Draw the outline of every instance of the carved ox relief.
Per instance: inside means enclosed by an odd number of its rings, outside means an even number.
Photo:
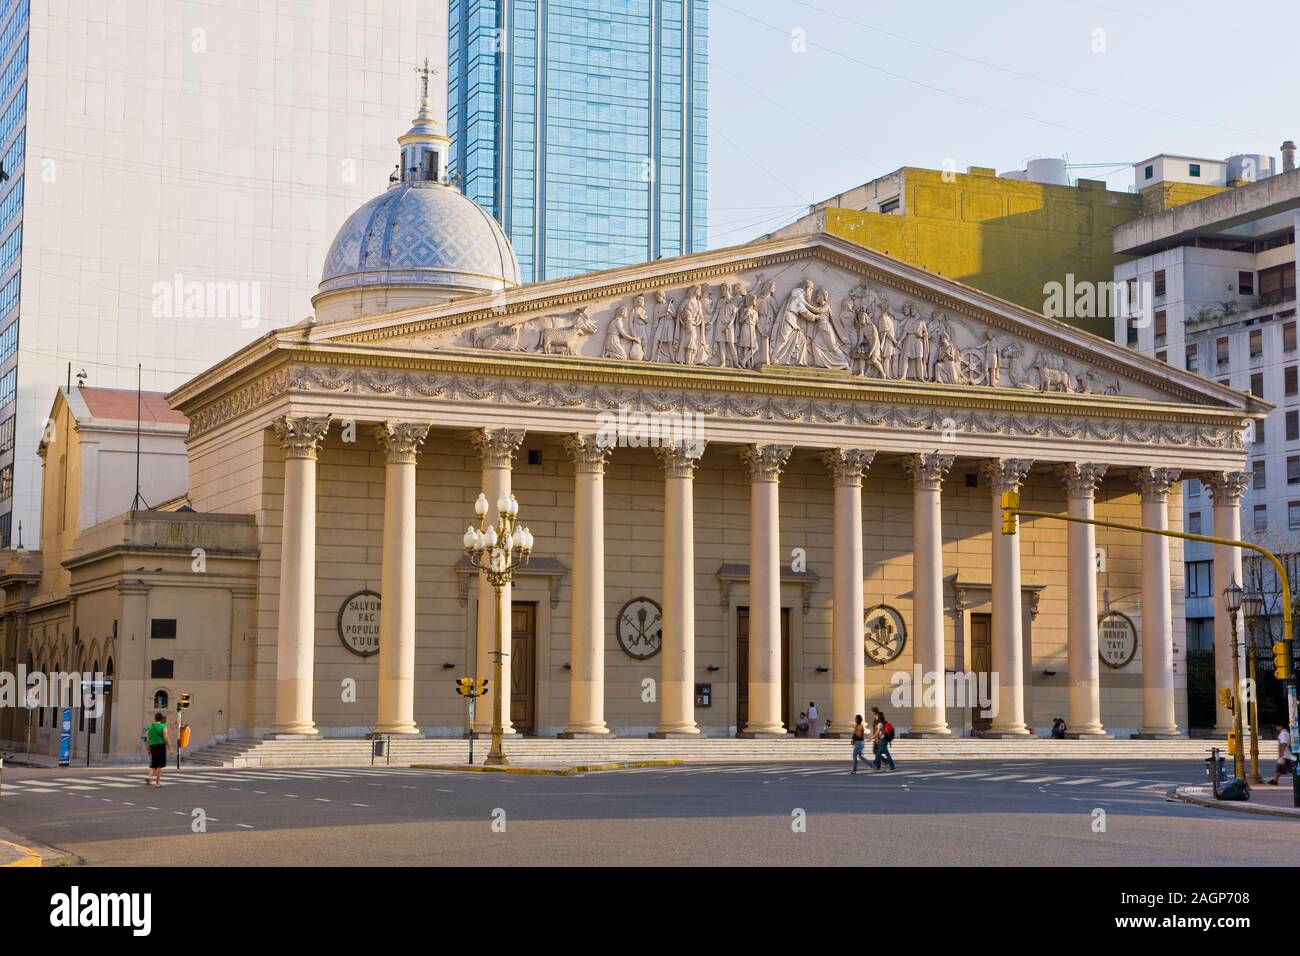
[[[799,262],[770,274],[744,272],[721,281],[660,288],[556,312],[499,320],[428,334],[413,343],[426,348],[467,348],[487,351],[579,356],[637,363],[645,362],[755,370],[774,365],[839,370],[864,379],[1007,388],[1059,394],[1119,394],[1124,387],[1114,375],[1005,331],[990,329],[977,319],[938,309],[878,282],[864,281],[823,263]],[[1144,388],[1128,386],[1126,392],[1143,393]]]

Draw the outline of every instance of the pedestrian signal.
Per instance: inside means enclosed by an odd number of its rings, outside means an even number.
[[[1288,680],[1291,676],[1291,663],[1288,642],[1283,641],[1273,643],[1274,665],[1274,676],[1280,680]]]
[[[178,708],[182,710],[190,708],[191,699],[189,693],[183,693],[179,695],[177,704]]]
[[[1002,492],[1001,503],[1003,517],[1002,534],[1007,535],[1016,535],[1018,526],[1018,518],[1015,513],[1020,507],[1020,493],[1012,491]]]
[[[463,696],[475,696],[474,679],[470,677],[462,677],[455,680],[457,693]]]

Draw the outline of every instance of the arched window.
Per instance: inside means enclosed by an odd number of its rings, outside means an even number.
[[[169,696],[167,691],[163,689],[158,689],[153,696],[153,706],[155,710],[166,710],[169,703]]]

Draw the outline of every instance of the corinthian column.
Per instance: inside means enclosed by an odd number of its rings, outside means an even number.
[[[908,736],[950,736],[951,732],[946,722],[941,503],[940,497],[942,480],[954,461],[953,456],[936,453],[910,455],[904,462],[904,467],[912,478],[914,489],[913,605],[915,623],[914,662],[921,669],[923,685],[912,687],[912,720]],[[932,682],[932,688],[923,686],[926,681]]]
[[[1142,575],[1141,642],[1142,656],[1143,716],[1139,738],[1159,738],[1177,736],[1172,658],[1172,607],[1169,546],[1168,538],[1162,535],[1142,534]],[[1160,530],[1168,529],[1168,493],[1179,477],[1179,469],[1159,467],[1143,467],[1134,472],[1133,479],[1141,491],[1143,527]]]
[[[513,459],[524,438],[524,430],[496,429],[477,429],[471,435],[471,441],[482,458],[482,490],[489,503],[489,521],[495,520],[498,498],[511,493],[511,472]],[[508,631],[502,635],[503,660],[500,685],[496,687],[489,685],[488,693],[476,701],[474,728],[476,733],[490,734],[494,709],[494,695],[500,693],[502,697],[502,733],[515,734],[511,721],[511,669],[509,656],[511,645],[510,627],[511,584],[504,585],[502,600],[505,611],[503,627]],[[478,591],[476,674],[481,678],[493,674],[493,652],[495,648],[497,618],[495,590],[480,571]]]
[[[1068,737],[1105,737],[1100,710],[1099,663],[1095,528],[1091,525],[1069,523],[1067,532],[1068,602],[1067,635],[1068,687]],[[1058,466],[1057,473],[1066,487],[1068,515],[1093,520],[1095,490],[1106,471],[1106,465],[1099,463],[1071,463]]]
[[[604,530],[603,487],[604,467],[612,449],[597,443],[596,435],[567,435],[563,444],[575,464],[575,485],[572,571],[573,593],[571,631],[570,716],[561,737],[610,734],[604,719],[604,638],[605,616],[604,593]]]
[[[741,448],[740,457],[749,470],[751,479],[751,533],[749,584],[749,642],[748,646],[749,696],[748,721],[740,736],[748,737],[773,736],[784,737],[786,733],[781,712],[782,690],[779,519],[778,489],[780,474],[792,451],[790,445],[756,444]]]
[[[1026,459],[996,459],[982,463],[982,469],[991,489],[992,541],[992,587],[991,656],[992,670],[997,679],[996,707],[988,735],[998,737],[1020,737],[1030,735],[1024,720],[1024,659],[1021,603],[1020,536],[1003,534],[1002,492],[1018,492],[1032,462]]]
[[[833,580],[832,710],[826,717],[843,730],[834,732],[839,736],[850,736],[854,717],[864,706],[864,627],[863,554],[861,499],[863,475],[874,458],[874,451],[838,448],[826,451],[821,457],[832,478],[834,489],[833,550],[834,559]]]
[[[1205,484],[1213,500],[1213,536],[1233,540],[1241,540],[1241,498],[1251,476],[1251,472],[1225,472],[1206,476]],[[1238,694],[1233,685],[1231,618],[1217,594],[1214,600],[1214,649],[1216,700],[1215,734],[1225,736],[1233,729],[1233,713],[1219,704],[1217,690],[1227,688]],[[1213,545],[1213,577],[1216,590],[1221,593],[1231,580],[1243,584],[1241,549],[1224,545]]]
[[[661,672],[659,685],[660,719],[653,737],[700,734],[694,716],[695,641],[694,621],[693,475],[703,450],[702,444],[684,444],[655,448],[665,472],[663,568],[663,617],[660,658]]]
[[[386,469],[380,623],[378,717],[374,729],[375,733],[408,734],[419,733],[414,718],[415,642],[415,594],[416,455],[429,430],[429,425],[389,421],[375,428],[375,438],[386,454]]]
[[[274,734],[312,735],[317,733],[313,718],[316,506],[316,466],[318,449],[327,432],[331,417],[281,417],[271,423],[285,455],[277,645],[275,721],[272,728]]]

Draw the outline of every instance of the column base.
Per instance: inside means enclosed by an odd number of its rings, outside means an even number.
[[[396,723],[388,725],[376,725],[371,732],[372,735],[419,735],[419,728],[413,723]]]
[[[304,725],[295,725],[291,728],[283,728],[273,727],[271,733],[267,734],[263,739],[277,740],[282,739],[287,740],[318,736],[319,732],[314,725],[305,725],[305,729],[298,729],[296,728]]]
[[[701,736],[699,730],[691,731],[686,731],[659,731],[651,732],[646,736],[650,739],[659,739],[663,740],[682,739],[697,739]]]
[[[1115,739],[1113,734],[1108,733],[1102,730],[1097,731],[1068,731],[1063,735],[1067,739],[1084,739],[1088,740],[1107,739]]]
[[[1172,740],[1183,739],[1183,735],[1176,731],[1168,732],[1149,732],[1144,731],[1132,734],[1129,739],[1138,740]]]
[[[753,731],[745,730],[737,733],[737,739],[780,739],[793,738],[793,734],[782,731]]]
[[[577,731],[564,731],[557,733],[557,739],[613,739],[617,736],[607,729],[602,731],[591,730]]]

